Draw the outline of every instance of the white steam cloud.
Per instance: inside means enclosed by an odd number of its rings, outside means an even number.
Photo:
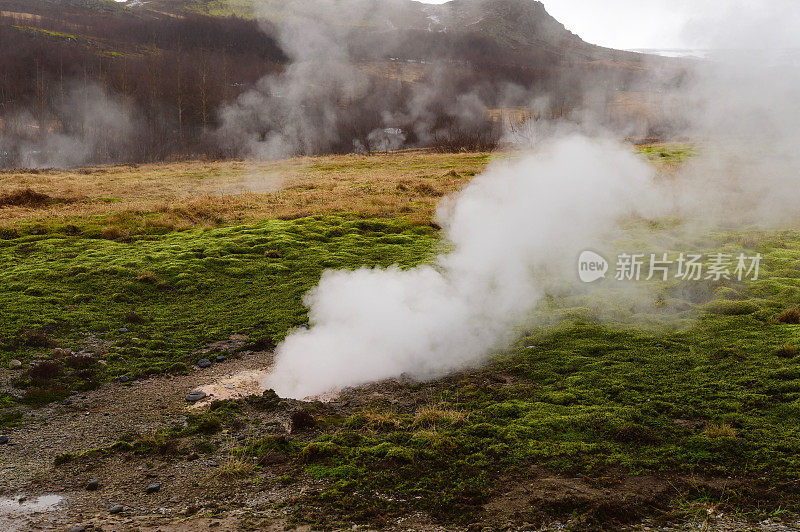
[[[575,135],[552,142],[519,162],[496,164],[440,208],[438,216],[453,251],[438,257],[434,264],[403,271],[398,268],[325,272],[318,287],[307,294],[311,328],[294,332],[279,346],[274,367],[267,384],[281,396],[302,397],[408,373],[419,378],[431,378],[482,360],[490,350],[505,346],[542,296],[536,273],[559,263],[569,268],[585,243],[597,238],[621,216],[636,212],[637,206],[654,204],[643,200],[652,192],[653,168],[622,145]]]

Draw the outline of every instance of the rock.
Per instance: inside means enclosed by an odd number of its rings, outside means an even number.
[[[9,362],[9,368],[13,370],[18,370],[22,368],[23,366],[22,362],[16,359],[14,359]]]
[[[207,395],[205,392],[201,391],[194,391],[187,394],[186,399],[187,402],[196,402],[201,400],[205,398]]]
[[[109,513],[112,514],[117,514],[121,513],[124,509],[122,505],[114,505],[109,509]]]
[[[154,482],[147,486],[146,491],[146,493],[153,493],[158,492],[161,488],[161,484],[158,482]]]
[[[0,437],[0,445],[5,444],[6,444],[10,441],[9,440],[8,436],[3,435],[1,436]]]
[[[128,329],[124,327],[118,329],[118,332],[123,333],[127,333],[128,331]]]
[[[211,366],[212,364],[210,360],[205,358],[201,359],[197,362],[197,366],[201,368],[207,368]]]
[[[86,490],[89,491],[96,491],[100,486],[99,480],[97,479],[90,479],[86,485]]]
[[[122,375],[119,380],[123,383],[126,383],[130,381],[130,377],[126,375]]]
[[[218,355],[217,357],[216,355],[215,362],[219,363],[224,362],[225,362],[226,358],[224,355]]]

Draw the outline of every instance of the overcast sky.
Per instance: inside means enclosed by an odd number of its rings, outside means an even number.
[[[588,42],[616,48],[733,48],[800,47],[800,0],[542,0],[548,12]],[[444,3],[443,0],[432,0],[427,3]]]

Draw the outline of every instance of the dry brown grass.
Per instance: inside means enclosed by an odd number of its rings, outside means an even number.
[[[466,420],[466,413],[450,408],[445,405],[428,405],[421,408],[415,413],[414,422],[415,425],[430,427],[435,427],[438,425],[458,425],[462,423]]]
[[[737,435],[736,429],[732,426],[726,423],[721,423],[717,424],[709,424],[705,430],[705,435],[710,439],[735,438]]]
[[[75,170],[0,171],[0,197],[24,190],[54,198],[64,198],[58,203],[11,205],[0,208],[0,226],[9,227],[21,222],[53,220],[103,215],[109,217],[109,231],[115,226],[129,226],[132,218],[148,228],[183,229],[270,218],[293,218],[317,214],[345,212],[369,216],[405,216],[419,223],[429,223],[436,204],[442,195],[455,191],[485,168],[488,157],[484,154],[438,154],[421,151],[407,151],[370,156],[352,155],[296,158],[282,161],[257,163],[236,161],[212,162],[182,162],[163,164],[106,166]]]
[[[373,430],[392,430],[396,429],[400,426],[401,422],[396,413],[392,411],[385,411],[370,409],[368,409],[360,413],[360,416],[363,421],[366,428]]]
[[[49,196],[35,191],[30,188],[26,188],[8,192],[0,195],[0,207],[42,207],[53,199]]]
[[[786,309],[776,316],[776,321],[780,323],[789,324],[800,324],[800,307],[795,306]]]

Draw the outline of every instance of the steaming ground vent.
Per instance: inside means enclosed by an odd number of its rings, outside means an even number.
[[[237,373],[224,376],[209,384],[195,388],[192,392],[202,392],[206,394],[204,399],[193,404],[191,408],[200,408],[208,405],[213,401],[242,399],[254,395],[260,395],[269,388],[271,370],[246,370]],[[328,392],[302,398],[301,401],[316,401],[329,402],[338,398],[338,393]]]

